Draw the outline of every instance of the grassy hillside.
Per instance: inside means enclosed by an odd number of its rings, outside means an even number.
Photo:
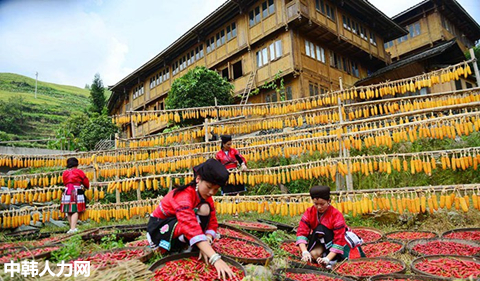
[[[47,138],[53,136],[59,124],[73,114],[84,111],[89,106],[89,90],[82,89],[74,86],[61,85],[39,81],[37,85],[37,98],[35,98],[35,79],[11,73],[0,73],[0,101],[7,101],[11,98],[19,99],[23,99],[24,111],[26,118],[27,125],[25,130],[16,136],[19,139],[30,139]]]

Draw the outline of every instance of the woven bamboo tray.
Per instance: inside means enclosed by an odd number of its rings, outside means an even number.
[[[15,258],[17,254],[23,251],[32,251],[38,249],[56,247],[58,247],[58,249],[45,252],[35,255],[30,255],[22,258],[19,260],[28,259],[33,259],[35,260],[46,259],[50,258],[52,252],[60,249],[62,247],[58,245],[50,245],[48,246],[41,246],[33,248],[18,247],[13,253],[12,253]],[[2,254],[4,255],[0,255],[0,259],[1,258],[5,256],[9,254]],[[0,262],[1,265],[4,262]]]
[[[294,232],[294,228],[296,227],[290,225],[274,221],[262,219],[257,219],[258,222],[264,223],[275,226],[278,228],[276,229],[282,230],[288,232]]]
[[[358,276],[343,274],[341,274],[338,270],[341,265],[347,263],[353,263],[351,264],[374,261],[372,262],[379,261],[388,261],[396,263],[401,265],[401,269],[395,272],[390,272],[391,274],[396,273],[405,273],[406,269],[406,267],[405,263],[401,260],[396,259],[387,257],[380,257],[376,258],[361,258],[349,260],[343,261],[345,262],[338,263],[334,266],[333,271],[338,274],[344,276],[359,280],[369,280],[367,279],[373,276]],[[373,275],[374,276],[378,274]]]
[[[295,268],[282,268],[280,269],[275,270],[274,274],[275,280],[280,281],[295,281],[294,279],[288,278],[286,277],[286,273],[289,272],[293,273],[310,274],[318,275],[320,278],[321,276],[334,278],[346,281],[353,281],[354,279],[330,273],[320,271],[316,270],[305,269]],[[322,279],[317,279],[320,280]]]
[[[227,221],[223,223],[237,228],[255,231],[264,232],[272,232],[278,229],[276,228],[278,227],[264,223],[255,222],[251,221],[239,221],[237,222],[244,223],[260,224],[264,226],[265,226],[265,228],[261,227],[250,226],[235,224],[234,222],[236,221],[230,220],[232,221]]]
[[[366,231],[373,232],[380,235],[380,238],[379,238],[375,240],[369,241],[365,241],[364,239],[364,243],[369,243],[378,241],[383,239],[384,237],[384,232],[381,230],[375,228],[367,227],[352,227],[351,230],[355,233],[361,238],[364,238],[357,234],[359,233],[354,230],[362,230]]]
[[[415,275],[395,274],[388,274],[386,275],[379,275],[371,277],[370,277],[369,281],[389,281],[401,279],[401,280],[416,281],[442,281],[446,279],[436,278],[432,277],[423,275]]]
[[[444,280],[459,280],[452,277],[444,277],[431,274],[420,270],[416,268],[417,264],[425,260],[430,260],[442,258],[452,258],[457,259],[463,261],[469,261],[474,262],[480,264],[480,260],[478,258],[466,256],[450,255],[433,255],[431,256],[426,256],[417,258],[413,260],[410,266],[412,272],[416,274],[424,275],[430,277],[439,279]],[[479,278],[480,276],[476,276],[475,275],[474,280],[480,280]]]
[[[150,248],[146,247],[125,247],[123,248],[119,248],[102,251],[85,254],[79,256],[76,260],[81,260],[88,257],[94,256],[98,254],[111,253],[122,251],[135,250],[141,250],[145,251],[145,254],[133,259],[136,259],[142,262],[146,262],[147,261],[153,256],[153,252]],[[113,266],[107,266],[99,268],[102,269],[110,268]]]
[[[442,238],[446,238],[451,239],[451,238],[446,237],[448,234],[460,232],[476,232],[480,233],[480,228],[462,228],[458,229],[455,229],[444,232],[441,236]],[[479,240],[470,240],[472,241],[476,241],[480,242],[480,234],[479,236]],[[455,238],[458,239],[460,238]],[[461,239],[464,240],[466,239]]]
[[[378,257],[384,257],[398,253],[403,253],[405,249],[405,245],[406,244],[395,241],[375,241],[377,242],[365,243],[361,245],[362,249],[365,253],[367,255],[367,259],[369,257],[365,251],[366,248],[371,245],[374,245],[386,243],[392,243],[397,244],[401,246],[402,247],[398,250],[394,252],[386,254],[387,255],[375,256]]]
[[[192,252],[188,253],[184,253],[171,255],[159,260],[150,266],[149,269],[150,271],[154,272],[158,269],[162,268],[167,262],[180,260],[190,258],[194,259],[198,259],[198,252]],[[224,256],[222,256],[222,260],[224,261],[231,266],[233,266],[237,268],[244,273],[245,277],[247,273],[245,269],[241,264],[234,260],[228,257]]]
[[[102,238],[106,236],[116,235],[115,236],[116,241],[119,241],[121,238],[124,243],[133,241],[142,235],[142,233],[137,231],[127,232],[128,231],[122,232],[117,232],[117,229],[111,228],[113,229],[98,229],[98,232],[94,232],[90,234],[87,235],[85,240],[92,240],[97,243],[101,242]],[[101,233],[102,231],[107,232],[105,233]]]
[[[417,245],[420,244],[426,244],[430,242],[438,241],[443,242],[453,242],[479,248],[480,251],[480,244],[480,243],[478,243],[473,241],[456,239],[436,238],[432,238],[434,239],[423,239],[410,241],[406,246],[407,249],[410,253],[411,254],[415,256],[428,256],[424,254],[414,250],[413,248]],[[479,250],[474,256],[480,256],[480,252]]]
[[[402,243],[406,243],[410,241],[421,239],[428,239],[437,238],[438,236],[438,234],[434,232],[430,231],[394,231],[392,232],[386,233],[384,237],[385,237],[385,239]],[[388,236],[392,234],[401,233],[403,232],[411,233],[415,232],[416,233],[426,233],[431,234],[434,236],[427,238],[422,238],[405,240],[394,238],[389,238]]]
[[[244,235],[249,237],[257,243],[260,244],[267,246],[262,240],[255,236],[249,233],[244,230],[237,228],[237,227],[221,223],[220,222],[219,227],[220,229],[220,227],[236,231]],[[238,237],[236,238],[244,239],[246,238]],[[247,238],[246,240],[248,240]]]
[[[266,258],[260,258],[256,259],[252,258],[247,258],[234,256],[230,254],[217,251],[217,252],[223,256],[226,256],[238,262],[244,263],[257,264],[266,265],[273,259],[274,255],[274,251],[264,244],[261,244],[254,242],[234,237],[227,237],[232,239],[241,241],[252,246],[260,247],[264,249],[268,252],[269,256]],[[215,244],[213,244],[214,250],[215,248]]]

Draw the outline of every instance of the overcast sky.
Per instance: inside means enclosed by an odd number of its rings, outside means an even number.
[[[37,70],[41,81],[84,87],[85,83],[90,85],[95,73],[100,73],[105,85],[113,85],[157,54],[222,4],[226,0],[0,0],[0,72],[8,72],[20,74],[34,78]],[[393,16],[422,0],[369,0],[388,16]],[[480,0],[457,0],[476,21],[480,23]]]

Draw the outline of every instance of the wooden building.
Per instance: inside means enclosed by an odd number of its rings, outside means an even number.
[[[225,3],[156,56],[110,88],[112,94],[108,102],[109,113],[113,115],[138,110],[163,110],[165,99],[174,80],[196,66],[204,66],[217,71],[234,85],[236,95],[244,93],[249,78],[253,80],[252,89],[260,87],[280,75],[284,80],[285,89],[282,95],[287,99],[291,99],[320,94],[326,91],[339,89],[339,78],[342,78],[344,88],[351,86],[358,80],[367,77],[367,74],[383,67],[392,61],[384,48],[384,42],[406,35],[407,31],[395,23],[366,0],[346,0],[340,1],[318,0],[230,0]],[[151,121],[135,127],[133,131],[129,125],[124,129],[127,136],[149,135],[160,131],[167,125]],[[262,91],[248,100],[253,103],[274,102],[281,99],[275,91]]]
[[[393,17],[395,22],[409,31],[409,34],[385,43],[385,50],[391,54],[392,64],[371,74],[366,78],[358,81],[356,85],[365,85],[378,83],[383,81],[400,79],[420,74],[460,62],[466,60],[464,55],[480,38],[480,26],[456,0],[425,0]],[[460,79],[460,80],[434,86],[429,92],[449,91],[475,87],[475,81],[471,79]],[[425,94],[428,89],[423,89]]]

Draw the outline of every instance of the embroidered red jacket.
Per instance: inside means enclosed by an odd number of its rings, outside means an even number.
[[[193,245],[201,241],[207,241],[206,233],[215,238],[218,225],[213,199],[211,197],[205,200],[210,206],[210,220],[208,224],[207,229],[204,234],[193,209],[198,206],[201,201],[200,196],[193,186],[190,186],[174,195],[174,190],[170,191],[161,201],[152,214],[152,216],[163,219],[166,218],[176,216],[178,223],[174,232],[173,238],[176,238],[183,234],[189,241],[190,245]]]
[[[87,190],[89,187],[89,181],[85,174],[82,170],[75,168],[71,168],[73,169],[68,169],[63,172],[62,176],[64,185],[66,186],[68,184],[79,185],[83,184],[83,185]]]
[[[237,168],[238,164],[238,162],[235,156],[238,155],[243,161],[246,165],[246,161],[245,158],[241,155],[239,153],[236,149],[232,148],[230,148],[228,152],[228,156],[225,152],[226,151],[220,150],[216,155],[216,159],[222,163],[226,168],[227,169],[232,169]]]
[[[333,231],[334,235],[333,240],[333,245],[329,250],[338,254],[343,254],[344,247],[347,243],[345,238],[346,226],[345,220],[343,216],[337,209],[332,206],[329,206],[323,215],[319,218],[317,209],[313,206],[306,210],[301,219],[297,231],[297,245],[303,243],[308,245],[308,237],[319,224],[320,223],[329,229]]]

